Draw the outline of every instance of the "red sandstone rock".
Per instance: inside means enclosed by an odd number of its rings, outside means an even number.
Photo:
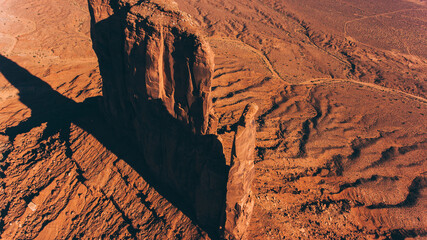
[[[159,108],[164,108],[170,116],[180,121],[190,128],[194,133],[205,134],[207,130],[209,121],[209,115],[212,105],[210,94],[211,79],[214,66],[213,53],[205,40],[198,32],[196,24],[187,14],[180,12],[173,1],[149,1],[136,4],[138,1],[105,1],[89,0],[92,18],[92,30],[93,46],[98,56],[104,83],[103,91],[106,102],[106,106],[111,115],[118,120],[125,118],[127,123],[136,125],[140,123],[139,114],[145,115],[147,108],[147,101],[159,104]],[[136,118],[124,116],[133,111]]]
[[[243,1],[228,0],[219,1],[177,0],[181,9],[192,14],[211,37],[209,41],[215,53],[215,73],[212,96],[226,155],[230,156],[234,135],[232,130],[248,100],[259,106],[255,163],[256,172],[253,189],[255,206],[247,232],[249,239],[388,239],[423,238],[427,228],[426,213],[426,130],[426,50],[421,29],[426,18],[421,1],[354,1],[348,5],[338,1],[288,0]],[[102,118],[86,117],[67,127],[56,117],[59,109],[65,109],[60,102],[51,100],[37,82],[25,80],[16,89],[9,81],[17,77],[7,60],[0,60],[1,111],[0,116],[0,142],[0,239],[91,239],[95,238],[134,239],[203,239],[208,237],[196,224],[170,203],[139,173],[129,166],[129,160],[110,147],[115,146],[125,152],[135,149],[114,138],[110,145],[91,130],[98,127],[101,134],[110,132],[110,126],[103,123]],[[0,53],[38,77],[62,95],[77,102],[100,94],[102,84],[98,72],[98,64],[90,49],[89,24],[86,0],[66,1],[41,0],[33,1],[4,0],[1,5]],[[18,125],[24,126],[16,136],[4,137],[8,129]],[[30,117],[40,122],[34,125],[23,122]],[[30,209],[30,202],[38,205],[35,212]],[[106,28],[111,35],[115,34],[113,28]],[[80,124],[86,118],[87,124]]]
[[[120,2],[90,0],[89,4],[92,17],[92,36],[94,49],[98,57],[101,74],[103,78],[103,94],[106,111],[117,132],[136,142],[141,151],[141,163],[146,165],[148,170],[161,185],[191,217],[195,218],[200,225],[214,236],[218,233],[221,217],[224,209],[227,172],[222,144],[218,141],[217,136],[208,134],[216,134],[216,118],[213,111],[210,94],[214,63],[213,54],[208,44],[198,32],[196,24],[187,14],[180,12],[173,1]]]
[[[256,140],[256,130],[255,115],[258,110],[258,106],[254,104],[248,104],[245,109],[238,123],[234,139],[228,180],[227,184],[226,207],[226,219],[224,231],[224,238],[229,239],[246,239],[246,228],[248,227],[254,205],[253,195],[251,188],[254,176],[254,155]]]

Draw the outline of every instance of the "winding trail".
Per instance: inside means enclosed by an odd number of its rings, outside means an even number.
[[[379,17],[381,16],[385,16],[402,12],[413,11],[423,11],[427,10],[426,8],[416,8],[414,9],[403,9],[395,11],[378,14],[373,15],[369,16],[362,17],[360,18],[347,21],[344,24],[344,37],[347,37],[348,31],[348,24],[359,21],[365,20],[371,18]]]
[[[350,79],[330,78],[316,78],[300,83],[291,85],[309,85],[326,83],[327,84],[331,84],[335,82],[344,82],[361,85],[380,91],[385,92],[397,94],[401,94],[411,99],[416,100],[424,104],[427,104],[427,99],[426,99],[422,97],[418,96],[395,89],[384,87],[371,83],[363,82]]]
[[[286,83],[292,85],[302,85],[325,84],[331,84],[335,82],[346,82],[348,83],[362,85],[379,91],[397,94],[401,94],[411,99],[419,101],[423,104],[427,104],[427,99],[422,97],[418,96],[395,89],[384,87],[371,83],[363,82],[350,79],[336,78],[314,78],[307,81],[295,84],[292,84],[281,77],[280,76],[264,53],[245,43],[241,41],[222,37],[211,37],[207,40],[216,40],[234,43],[239,44],[252,52],[256,54],[261,58],[268,70],[272,73],[273,77],[280,79]]]
[[[208,40],[214,40],[234,43],[239,44],[243,47],[254,53],[260,57],[268,69],[272,74],[274,78],[278,78],[287,83],[289,83],[281,77],[279,73],[275,70],[270,61],[266,56],[264,53],[248,44],[241,41],[228,38],[220,37],[209,37]]]
[[[20,23],[30,29],[28,29],[22,28],[25,30],[16,33],[12,35],[6,32],[0,32],[0,37],[8,38],[12,40],[13,42],[9,48],[9,49],[5,50],[5,54],[8,55],[12,53],[18,41],[18,37],[24,35],[30,34],[36,31],[37,30],[37,26],[35,22],[29,19],[21,18],[8,13],[7,10],[2,10],[0,7],[0,14],[5,15],[6,20],[7,19],[13,20],[9,22],[11,22],[15,21],[22,22]],[[14,26],[14,30],[19,29],[21,28],[18,26]],[[4,21],[8,22],[8,20]]]
[[[361,21],[372,18],[390,15],[402,12],[417,11],[426,11],[427,9],[427,8],[416,8],[414,9],[405,9],[389,12],[367,16],[356,19],[350,20],[345,22],[343,31],[344,33],[344,37],[347,38],[351,39],[352,41],[356,41],[348,32],[348,25],[351,23],[358,22],[356,21]],[[410,50],[408,45],[407,42],[402,39],[400,41],[403,45],[408,55],[413,57]],[[358,43],[371,48],[378,48],[376,47],[371,45],[360,41],[357,41]]]

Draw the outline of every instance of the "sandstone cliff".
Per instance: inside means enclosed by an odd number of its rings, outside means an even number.
[[[146,165],[153,177],[174,199],[176,204],[182,208],[201,226],[215,237],[224,221],[224,214],[228,169],[223,152],[223,147],[216,135],[216,119],[213,112],[210,94],[214,64],[212,52],[208,44],[198,32],[195,22],[187,15],[178,10],[175,3],[171,1],[149,1],[143,2],[121,1],[105,1],[89,0],[92,22],[92,31],[93,46],[99,60],[100,69],[103,80],[103,96],[106,111],[118,134],[125,135],[132,141],[137,142],[141,152],[142,163]],[[250,184],[238,191],[250,190]],[[254,148],[254,144],[249,145]]]
[[[129,124],[142,124],[142,119],[148,121],[147,117],[141,119],[141,114],[145,114],[149,110],[153,110],[152,115],[165,113],[176,119],[196,134],[207,134],[209,116],[212,106],[210,95],[211,77],[214,67],[214,55],[206,41],[198,33],[195,24],[188,15],[180,12],[173,1],[150,1],[138,3],[134,1],[106,1],[90,0],[89,5],[92,18],[92,32],[93,46],[99,60],[104,85],[103,90],[107,110],[115,120],[123,121]],[[146,109],[158,104],[156,109]],[[153,120],[159,116],[152,116]]]

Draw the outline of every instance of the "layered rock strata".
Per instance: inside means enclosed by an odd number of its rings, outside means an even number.
[[[137,142],[142,154],[144,170],[148,172],[185,212],[213,236],[218,236],[220,227],[224,222],[224,215],[228,167],[225,162],[222,145],[216,135],[216,119],[213,112],[210,94],[212,77],[214,65],[213,54],[208,44],[198,32],[196,25],[188,15],[179,11],[175,3],[171,1],[123,1],[89,0],[89,7],[91,15],[91,32],[94,49],[98,57],[99,65],[103,81],[103,96],[106,113],[117,133],[125,136],[131,141]],[[247,191],[247,185],[238,191]],[[246,195],[239,192],[236,196]],[[243,229],[239,228],[239,234]]]

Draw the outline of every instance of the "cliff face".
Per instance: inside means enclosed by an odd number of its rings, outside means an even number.
[[[106,111],[117,133],[124,135],[136,143],[141,152],[141,162],[165,191],[172,196],[173,200],[200,224],[205,229],[216,236],[223,216],[228,168],[225,163],[222,146],[216,135],[208,135],[217,132],[210,94],[210,88],[214,64],[212,51],[207,43],[197,32],[196,26],[190,17],[178,10],[175,3],[166,1],[160,2],[104,1],[90,0],[89,4],[92,20],[92,31],[93,47],[98,57],[101,74],[103,78],[103,97]]]
[[[150,110],[150,115],[161,114],[165,113],[180,122],[194,133],[199,134],[206,134],[208,130],[209,116],[212,106],[210,91],[211,79],[214,66],[214,55],[206,41],[198,35],[196,25],[189,16],[179,11],[173,1],[150,1],[138,3],[134,1],[109,1],[89,0],[92,19],[92,32],[93,46],[98,57],[104,84],[103,91],[107,110],[115,120],[123,121],[127,124],[136,125],[146,125],[140,121],[148,119],[145,113]],[[157,120],[158,116],[149,116]],[[147,109],[155,106],[156,109]]]

